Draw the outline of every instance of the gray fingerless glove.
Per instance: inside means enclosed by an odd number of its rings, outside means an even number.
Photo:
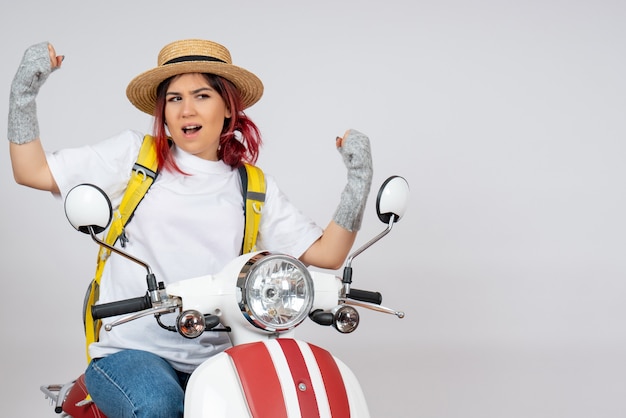
[[[347,136],[343,139],[342,144],[338,149],[343,158],[344,163],[347,168],[347,184],[342,192],[340,202],[332,219],[342,227],[350,231],[358,231],[361,226],[364,211],[371,186],[373,171],[373,167],[369,140],[367,136],[355,130],[350,130]]]
[[[30,46],[25,52],[22,61],[12,82],[9,103],[8,130],[8,141],[18,144],[23,144],[31,141],[39,137],[39,126],[37,116],[35,100],[40,88],[52,71],[47,41]]]

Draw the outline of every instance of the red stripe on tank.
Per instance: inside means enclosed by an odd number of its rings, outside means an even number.
[[[240,379],[252,417],[257,418],[271,417],[276,418],[287,418],[287,412],[283,396],[283,392],[271,357],[264,343],[258,342],[233,347],[225,351],[232,359]]]
[[[282,349],[290,369],[293,381],[297,394],[302,418],[319,418],[320,416],[315,392],[308,369],[303,356],[296,341],[292,339],[276,339]]]
[[[328,351],[314,345],[309,344],[316,360],[323,379],[330,408],[332,417],[342,417],[346,418],[350,417],[350,410],[348,397],[342,376],[333,356]]]

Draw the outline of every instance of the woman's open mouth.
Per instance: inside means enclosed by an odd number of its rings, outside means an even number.
[[[188,134],[192,134],[197,132],[203,127],[199,125],[191,125],[182,128],[183,133],[187,135]]]

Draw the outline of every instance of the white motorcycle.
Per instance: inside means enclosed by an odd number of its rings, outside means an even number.
[[[144,297],[92,306],[93,319],[125,315],[103,326],[107,330],[144,316],[152,315],[161,324],[160,316],[170,314],[177,315],[176,325],[164,328],[192,339],[206,331],[229,332],[232,347],[206,360],[192,374],[186,388],[184,417],[188,418],[209,417],[252,417],[256,418],[307,417],[369,417],[368,407],[358,379],[344,363],[325,349],[295,338],[294,329],[307,318],[322,326],[332,326],[341,333],[351,333],[359,324],[359,314],[355,307],[370,309],[404,318],[404,313],[381,306],[382,297],[379,293],[351,288],[353,259],[388,233],[406,211],[409,189],[406,179],[393,175],[385,181],[378,192],[376,207],[379,219],[387,225],[386,229],[348,256],[342,277],[309,269],[294,257],[269,251],[261,251],[242,255],[233,260],[219,273],[179,281],[166,287],[157,281],[147,263],[103,242],[97,235],[109,225],[113,215],[109,199],[99,188],[86,184],[77,186],[66,195],[65,208],[69,222],[78,230],[89,234],[98,244],[147,268],[148,291]],[[92,401],[85,400],[87,393],[82,374],[77,380],[61,385],[47,385],[40,388],[54,405],[55,412],[64,417],[85,418],[104,417]]]

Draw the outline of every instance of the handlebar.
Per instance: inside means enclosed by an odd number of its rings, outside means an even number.
[[[148,293],[145,296],[107,303],[92,306],[91,310],[93,319],[100,319],[125,314],[141,311],[152,307],[152,303]]]
[[[91,307],[92,315],[93,319],[99,319],[131,313],[137,312],[152,308],[153,304],[148,293],[144,296],[107,303],[95,305]],[[358,301],[377,305],[381,305],[382,301],[382,293],[352,288],[347,298]]]

